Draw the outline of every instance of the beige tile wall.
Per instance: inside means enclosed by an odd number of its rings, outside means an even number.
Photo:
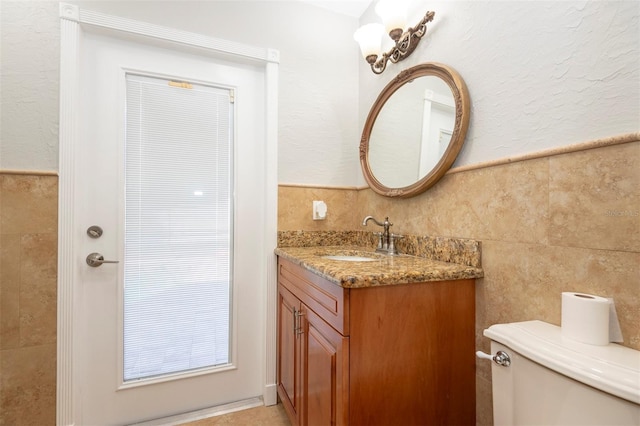
[[[57,177],[0,173],[0,425],[55,425],[56,379],[56,338],[57,200]]]
[[[332,196],[327,195],[329,209],[349,223],[344,229],[361,229],[360,222],[365,215],[389,216],[397,233],[479,239],[482,243],[482,261],[485,277],[477,281],[476,310],[477,349],[489,351],[489,342],[481,332],[491,324],[537,319],[560,325],[560,292],[565,291],[580,291],[614,298],[626,346],[640,350],[640,142],[627,143],[607,146],[448,174],[434,187],[417,197],[401,200],[382,198],[370,190],[334,190]],[[299,229],[310,230],[317,226],[303,216],[297,217],[286,208],[311,204],[311,194],[303,189],[281,187],[279,229],[284,230]],[[490,364],[478,361],[477,379],[477,424],[492,424]],[[356,205],[352,203],[356,192]]]
[[[358,191],[353,188],[349,189],[324,188],[296,186],[280,186],[278,194],[278,231],[298,230],[315,231],[335,231],[354,230],[356,225],[356,218],[359,213],[358,206]],[[312,206],[314,200],[325,202],[328,207],[326,220],[312,220]]]

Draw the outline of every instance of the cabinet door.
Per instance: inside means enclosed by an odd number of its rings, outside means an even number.
[[[303,305],[305,319],[304,326],[303,361],[304,365],[303,402],[305,406],[302,425],[346,425],[348,421],[348,374],[349,352],[349,339],[336,331],[312,311]]]
[[[301,412],[301,352],[302,338],[297,328],[300,324],[298,316],[300,312],[301,304],[299,300],[279,284],[278,289],[278,348],[277,373],[278,393],[285,409],[293,425],[299,424]]]

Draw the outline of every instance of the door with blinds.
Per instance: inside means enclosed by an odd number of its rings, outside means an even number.
[[[84,379],[81,392],[83,424],[124,424],[168,416],[260,396],[264,379],[264,331],[254,316],[263,310],[264,288],[255,272],[263,260],[254,240],[263,222],[262,196],[259,184],[263,141],[264,76],[258,69],[91,34],[85,38],[81,91],[84,105],[80,129],[83,140],[76,196],[83,201],[79,213],[87,233],[79,232],[79,252],[88,254],[79,267],[83,330],[79,333],[83,356],[79,368]]]
[[[228,365],[230,358],[230,304],[233,214],[232,207],[233,89],[210,86],[126,73],[125,189],[123,328],[123,379],[124,383]]]

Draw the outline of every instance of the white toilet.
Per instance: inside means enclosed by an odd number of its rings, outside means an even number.
[[[640,425],[640,352],[617,344],[597,346],[580,343],[561,336],[560,327],[540,321],[529,321],[516,323],[493,325],[484,331],[484,336],[491,338],[492,370],[494,425]]]

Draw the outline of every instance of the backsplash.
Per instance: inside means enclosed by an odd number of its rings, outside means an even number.
[[[297,231],[278,231],[278,247],[300,247],[323,246],[329,246],[352,245],[375,248],[374,241],[361,231],[311,231],[299,230]]]
[[[466,239],[425,236],[405,235],[395,243],[400,254],[404,254],[475,267],[481,267],[481,245],[478,241]],[[278,247],[338,246],[358,246],[372,249],[377,246],[377,237],[370,231],[278,231]]]
[[[449,172],[436,186],[419,196],[408,199],[390,199],[379,196],[369,189],[334,189],[329,200],[327,222],[312,221],[309,213],[312,197],[325,196],[315,188],[280,187],[279,230],[332,230],[331,214],[341,217],[340,230],[362,230],[361,222],[364,216],[389,217],[395,233],[410,235],[425,235],[477,240],[482,243],[482,266],[485,277],[476,281],[476,346],[478,350],[489,351],[489,340],[482,335],[483,330],[493,324],[537,319],[560,325],[561,291],[577,291],[614,298],[626,346],[640,350],[640,219],[640,134],[631,134],[572,146],[562,151],[511,159],[484,167]],[[485,362],[477,362],[477,424],[492,424],[490,364]]]

